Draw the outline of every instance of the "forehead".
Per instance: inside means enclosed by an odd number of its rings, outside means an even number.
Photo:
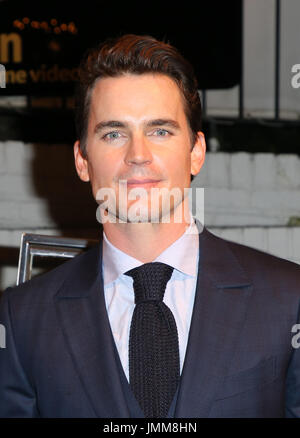
[[[165,117],[184,118],[184,108],[182,95],[178,86],[172,79],[165,75],[159,74],[147,74],[138,75],[128,74],[118,77],[114,77],[102,78],[97,81],[93,89],[91,97],[90,114],[91,118],[99,119],[101,117],[109,118],[124,117],[140,119],[151,117]]]

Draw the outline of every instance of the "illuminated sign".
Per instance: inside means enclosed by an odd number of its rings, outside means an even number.
[[[71,11],[67,15],[60,9],[65,17],[61,17],[57,8],[52,11],[49,5],[44,10],[28,5],[22,8],[18,7],[19,3],[13,1],[0,3],[0,62],[2,66],[0,70],[1,88],[1,94],[60,95],[73,94],[74,84],[78,77],[78,65],[82,51],[79,38],[80,34],[76,20]],[[5,80],[2,78],[5,72]]]
[[[127,33],[133,33],[139,35],[149,35],[172,44],[192,63],[196,73],[200,89],[212,89],[233,87],[240,82],[241,50],[241,0],[232,0],[228,2],[213,0],[193,3],[193,8],[177,8],[160,1],[156,7],[154,0],[149,3],[145,11],[141,0],[116,3],[87,1],[71,3],[55,0],[39,2],[9,0],[1,0],[0,5],[0,62],[6,70],[6,88],[1,88],[1,94],[54,95],[72,95],[77,77],[77,68],[84,51],[109,37],[115,37]]]

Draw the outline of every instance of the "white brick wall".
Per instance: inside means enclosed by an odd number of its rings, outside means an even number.
[[[291,217],[300,216],[300,158],[296,155],[276,155],[264,153],[251,154],[243,152],[236,153],[208,153],[203,168],[193,181],[193,187],[205,187],[205,220],[207,225],[220,227],[225,226],[283,226],[287,225]]]
[[[246,244],[300,263],[300,227],[286,227],[290,217],[300,217],[300,158],[295,155],[250,154],[245,152],[231,153],[207,153],[206,161],[200,173],[193,181],[193,187],[205,187],[205,225],[217,234],[231,240]],[[0,255],[3,247],[19,247],[22,232],[34,232],[46,234],[92,237],[97,233],[96,205],[92,198],[90,187],[79,180],[74,169],[72,147],[68,145],[48,145],[26,144],[19,142],[0,142]],[[16,280],[16,266],[1,266],[0,271],[0,291]]]

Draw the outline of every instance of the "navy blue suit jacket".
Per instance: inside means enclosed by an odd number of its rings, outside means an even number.
[[[187,349],[174,413],[174,417],[269,417],[300,416],[300,350],[292,347],[292,327],[299,322],[300,284],[300,267],[295,264],[244,246],[223,240],[204,229],[199,238],[201,252],[196,293]],[[101,417],[105,418],[130,417],[130,412],[124,389],[124,376],[111,331],[103,294],[102,265],[102,242],[97,246],[63,264],[54,270],[21,285],[5,291],[0,303],[0,323],[6,327],[6,348],[0,348],[0,417]]]

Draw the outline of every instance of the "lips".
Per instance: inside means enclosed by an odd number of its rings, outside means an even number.
[[[154,187],[162,180],[160,180],[148,178],[141,179],[133,178],[127,180],[127,187],[129,188],[140,187],[149,188]]]
[[[160,181],[161,180],[149,179],[129,179],[128,181],[127,179],[127,184],[139,184],[156,183]]]

